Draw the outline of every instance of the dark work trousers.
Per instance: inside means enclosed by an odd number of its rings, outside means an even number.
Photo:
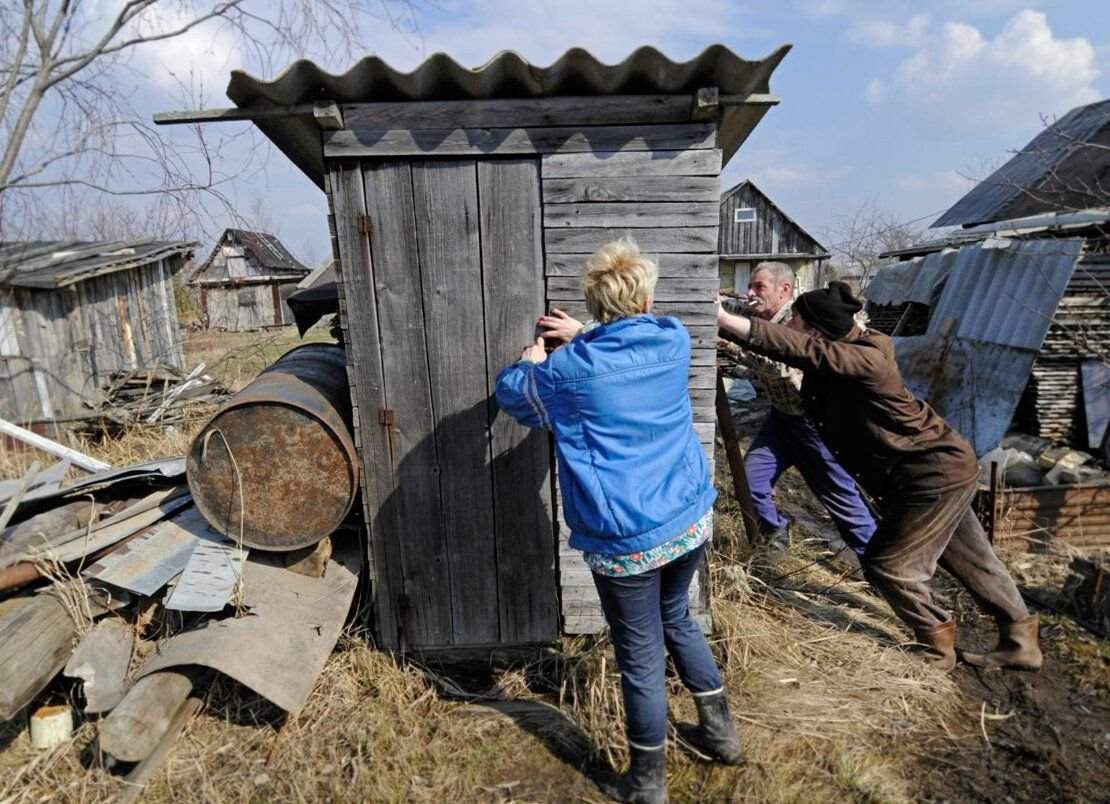
[[[784,414],[773,408],[753,440],[744,461],[755,509],[763,532],[768,533],[786,527],[787,521],[777,510],[772,499],[772,491],[782,474],[792,466],[796,467],[812,492],[829,512],[842,539],[857,553],[862,553],[876,529],[876,525],[851,476],[841,467],[822,440],[814,426],[807,417]]]
[[[913,629],[928,628],[949,620],[949,612],[934,604],[928,583],[935,573],[938,564],[954,576],[986,613],[1003,621],[1013,621],[1029,615],[1020,593],[1008,571],[995,554],[970,504],[977,484],[973,481],[968,486],[937,494],[909,494],[891,499],[882,507],[880,525],[861,560],[865,576],[903,621]]]
[[[664,744],[667,731],[667,704],[665,690],[665,649],[670,653],[683,684],[695,695],[721,690],[723,683],[707,641],[689,611],[688,592],[691,581],[704,553],[705,544],[663,566],[640,574],[627,576],[606,576],[593,573],[620,672],[629,743],[641,748],[654,748]]]

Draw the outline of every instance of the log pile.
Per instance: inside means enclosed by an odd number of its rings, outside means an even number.
[[[203,363],[187,373],[173,367],[163,366],[113,374],[110,381],[102,391],[101,399],[90,414],[82,417],[83,428],[95,432],[115,433],[136,425],[173,425],[206,417],[230,396],[230,392],[204,371]]]

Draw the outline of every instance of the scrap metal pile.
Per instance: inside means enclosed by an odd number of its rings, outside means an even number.
[[[347,521],[357,493],[358,470],[350,428],[350,405],[342,347],[314,343],[289,352],[219,411],[200,433],[189,455],[120,470],[99,471],[63,488],[66,463],[0,488],[0,664],[5,670],[0,692],[0,719],[11,719],[44,694],[58,700],[57,674],[81,680],[85,718],[96,718],[98,749],[136,785],[146,781],[200,702],[200,691],[214,672],[234,679],[290,713],[301,709],[337,640],[352,605],[361,565],[360,529]],[[69,736],[71,712],[58,706],[41,708],[31,716],[32,742],[48,745],[53,735]]]
[[[169,366],[157,366],[153,368],[115,373],[104,389],[93,411],[82,417],[83,429],[94,432],[118,433],[136,424],[149,425],[155,424],[170,425],[198,419],[211,414],[212,410],[232,394],[212,377],[204,373],[205,365],[201,363],[188,373]]]

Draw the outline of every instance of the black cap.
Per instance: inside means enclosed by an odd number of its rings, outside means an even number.
[[[832,281],[827,288],[810,291],[799,296],[793,304],[793,310],[803,318],[805,322],[820,331],[832,340],[837,340],[848,334],[854,325],[854,315],[862,309],[863,303],[852,295],[851,289],[846,283],[839,281]]]

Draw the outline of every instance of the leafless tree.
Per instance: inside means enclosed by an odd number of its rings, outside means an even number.
[[[225,164],[222,156],[247,126],[230,135],[193,128],[188,139],[175,132],[157,131],[135,111],[133,100],[144,79],[135,65],[135,54],[199,30],[230,37],[246,65],[270,75],[294,58],[306,56],[349,61],[369,28],[416,37],[416,0],[123,0],[109,4],[80,0],[0,0],[0,229],[0,239],[15,239],[35,230],[45,219],[56,223],[66,208],[65,198],[111,195],[119,199],[140,197],[169,216],[195,216],[202,202],[214,199],[230,209],[230,200],[224,193],[232,179],[259,168],[259,164]],[[181,101],[196,107],[205,90],[180,77]]]
[[[822,270],[841,276],[860,276],[860,286],[864,287],[877,270],[888,261],[878,257],[881,253],[908,247],[921,238],[922,230],[911,223],[902,222],[890,212],[881,209],[873,202],[865,202],[853,214],[837,217],[827,229],[826,236],[832,256],[831,264]],[[818,277],[817,286],[821,286],[830,276]]]

